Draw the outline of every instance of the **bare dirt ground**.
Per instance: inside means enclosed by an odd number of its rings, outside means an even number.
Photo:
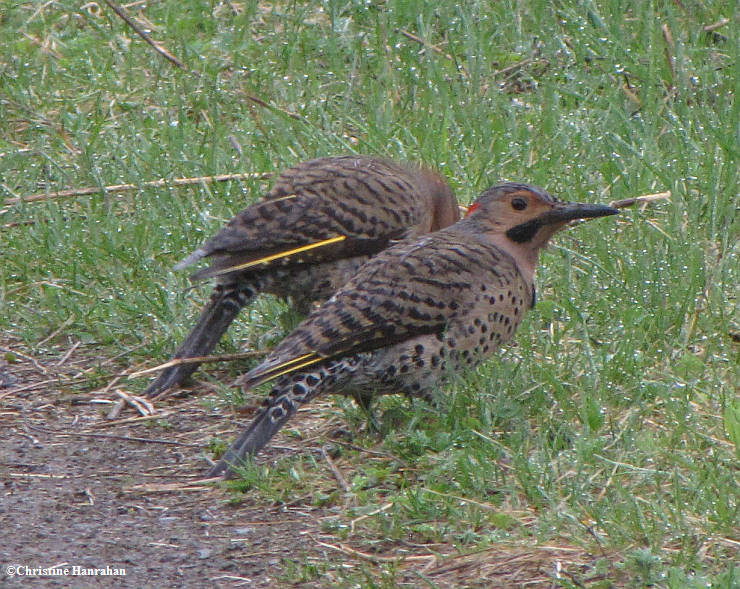
[[[561,567],[587,570],[596,559],[578,549],[566,546],[529,549],[499,547],[487,552],[464,556],[445,550],[405,558],[397,551],[375,556],[364,553],[360,537],[355,548],[321,532],[322,521],[342,515],[336,507],[318,508],[298,498],[294,504],[272,505],[246,499],[235,504],[227,490],[199,482],[208,467],[203,450],[214,434],[228,440],[239,427],[231,415],[205,407],[197,396],[172,398],[157,404],[157,419],[167,423],[166,429],[126,404],[115,419],[109,415],[119,382],[85,394],[82,382],[109,360],[94,359],[89,352],[67,346],[41,358],[24,352],[17,340],[0,339],[0,485],[0,587],[218,587],[345,586],[330,573],[302,584],[286,580],[284,564],[312,562],[335,567],[365,567],[397,561],[404,587],[420,586],[418,570],[440,587],[508,587],[536,581],[539,587],[555,587],[553,573]],[[92,569],[125,569],[125,576],[30,577],[25,568]],[[262,460],[290,450],[290,442],[279,438]],[[319,405],[303,416],[304,420],[324,423]],[[24,575],[9,576],[8,567],[20,567]]]
[[[198,483],[208,466],[199,448],[220,428],[227,428],[219,434],[228,439],[236,424],[215,412],[208,412],[196,398],[165,400],[157,415],[171,426],[167,435],[128,405],[117,419],[105,418],[112,406],[99,400],[116,400],[115,387],[106,393],[64,394],[64,383],[89,367],[89,359],[80,363],[20,356],[17,347],[4,343],[5,360],[0,363],[0,404],[0,484],[0,526],[3,538],[0,542],[0,586],[98,587],[103,586],[130,587],[279,586],[279,564],[293,556],[300,537],[316,535],[322,514],[304,506],[254,507],[230,504],[228,491]],[[109,568],[125,569],[127,575],[113,578],[8,577],[6,567],[16,565],[32,568],[55,567]],[[307,540],[300,543],[308,552],[315,543]],[[14,362],[7,363],[8,349],[13,349]]]

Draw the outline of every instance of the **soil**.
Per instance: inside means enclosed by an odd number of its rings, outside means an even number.
[[[35,355],[7,336],[0,341],[0,587],[166,587],[179,588],[224,587],[344,587],[336,570],[369,571],[376,565],[395,568],[401,586],[467,587],[510,587],[532,584],[545,588],[562,586],[556,577],[601,579],[592,575],[599,557],[565,543],[554,546],[497,545],[463,555],[450,545],[396,545],[386,542],[384,554],[371,554],[360,536],[343,543],[322,530],[322,522],[342,516],[342,507],[315,507],[309,498],[296,498],[294,503],[276,505],[244,495],[237,502],[227,489],[201,480],[209,466],[206,448],[214,436],[228,441],[250,416],[233,414],[225,405],[202,403],[209,393],[207,383],[195,383],[192,394],[155,401],[155,415],[142,415],[134,398],[124,403],[126,379],[117,378],[100,388],[90,391],[94,379],[126,367],[122,359],[99,359],[94,352],[68,343]],[[301,442],[278,435],[259,460],[268,462],[287,452],[322,452],[319,443],[341,424],[329,418],[331,401],[313,404],[294,418],[304,435]],[[301,583],[285,573],[294,562],[298,571],[307,562],[326,572]],[[327,458],[328,471],[337,477],[337,488],[347,485],[340,470]],[[80,575],[81,570],[99,569],[119,575]],[[56,569],[41,576],[33,569]]]
[[[220,410],[207,410],[196,397],[174,398],[155,404],[158,419],[166,420],[168,427],[152,426],[152,419],[141,415],[127,403],[116,420],[106,417],[118,396],[115,387],[83,395],[64,393],[65,384],[89,369],[90,360],[78,362],[18,355],[18,347],[3,341],[4,361],[0,359],[0,536],[0,586],[53,587],[272,587],[285,585],[280,568],[285,559],[291,560],[299,536],[317,537],[321,512],[310,507],[231,504],[228,490],[199,482],[209,466],[201,449],[215,433],[228,440],[238,425]],[[55,568],[72,570],[76,566],[86,569],[124,569],[126,576],[35,576],[26,569]],[[301,543],[301,558],[311,551],[315,541]],[[23,575],[8,576],[9,566],[19,567]]]

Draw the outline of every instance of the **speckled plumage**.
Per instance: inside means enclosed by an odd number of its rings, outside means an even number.
[[[306,314],[315,302],[325,300],[355,274],[365,261],[397,240],[416,237],[449,225],[459,218],[458,204],[450,187],[441,176],[425,168],[400,164],[369,156],[339,156],[311,160],[284,171],[264,199],[242,210],[221,231],[177,265],[178,269],[208,257],[211,264],[190,276],[194,280],[215,279],[216,283],[210,299],[193,329],[172,358],[191,358],[207,355],[215,346],[243,307],[262,292],[288,299],[299,312]],[[192,363],[173,366],[164,370],[146,389],[145,395],[155,397],[190,375],[198,366]]]
[[[533,306],[535,297],[533,281],[538,252],[551,236],[573,219],[594,217],[617,213],[608,207],[559,202],[539,188],[510,183],[489,188],[471,208],[472,214],[452,226],[418,239],[404,241],[384,251],[365,264],[357,275],[286,337],[261,364],[241,378],[246,389],[274,379],[273,387],[257,416],[210,474],[231,476],[231,466],[247,455],[258,452],[301,405],[325,393],[349,394],[359,398],[398,392],[413,395],[426,395],[454,371],[476,364],[513,336],[525,312]]]

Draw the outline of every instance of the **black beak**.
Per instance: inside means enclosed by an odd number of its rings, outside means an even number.
[[[604,205],[584,203],[556,202],[554,208],[535,219],[542,225],[552,224],[579,219],[595,218],[605,216],[614,215],[620,213],[617,209]]]
[[[509,229],[506,234],[512,240],[519,243],[530,241],[541,227],[566,222],[577,219],[593,218],[618,214],[618,209],[603,205],[584,203],[556,202],[551,210],[534,219]]]

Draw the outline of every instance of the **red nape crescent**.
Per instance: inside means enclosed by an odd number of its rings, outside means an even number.
[[[467,212],[465,213],[465,217],[469,216],[479,208],[480,204],[479,202],[474,202],[467,208]]]

